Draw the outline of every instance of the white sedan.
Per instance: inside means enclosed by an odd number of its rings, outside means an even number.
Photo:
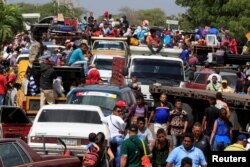
[[[36,116],[32,127],[29,133],[28,138],[28,145],[36,151],[41,154],[54,154],[63,153],[64,147],[60,143],[58,139],[59,138],[63,140],[67,147],[67,150],[69,150],[78,156],[82,156],[86,145],[89,144],[88,137],[91,132],[97,133],[102,131],[106,137],[106,141],[107,145],[110,137],[109,131],[107,126],[101,122],[101,117],[105,116],[104,115],[99,106],[83,105],[61,104],[56,104],[54,105],[47,105],[41,108]]]

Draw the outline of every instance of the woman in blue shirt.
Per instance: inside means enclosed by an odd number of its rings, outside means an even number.
[[[214,124],[213,129],[210,140],[210,144],[212,145],[212,150],[215,151],[222,151],[231,143],[232,135],[232,123],[228,120],[226,108],[222,108],[219,113],[219,118],[215,120]]]

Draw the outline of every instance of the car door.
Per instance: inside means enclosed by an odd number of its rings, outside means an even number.
[[[208,74],[204,73],[199,73],[195,79],[195,82],[194,80],[192,87],[193,85],[193,89],[197,89],[204,90],[206,89],[207,82]]]

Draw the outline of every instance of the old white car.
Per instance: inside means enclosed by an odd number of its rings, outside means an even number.
[[[76,155],[81,157],[84,152],[85,146],[89,143],[88,139],[89,133],[93,132],[95,133],[102,132],[105,134],[107,141],[107,144],[110,137],[109,131],[107,126],[101,122],[101,117],[105,116],[104,115],[99,106],[83,105],[61,104],[56,104],[54,105],[47,105],[41,108],[36,116],[32,127],[28,136],[28,145],[36,151],[41,154],[56,154],[64,152],[64,148],[59,141],[61,139],[66,145],[68,150],[74,153]]]

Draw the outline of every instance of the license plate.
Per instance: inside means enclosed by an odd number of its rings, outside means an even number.
[[[77,145],[77,139],[63,139],[64,143],[67,145],[72,145],[70,146]]]

